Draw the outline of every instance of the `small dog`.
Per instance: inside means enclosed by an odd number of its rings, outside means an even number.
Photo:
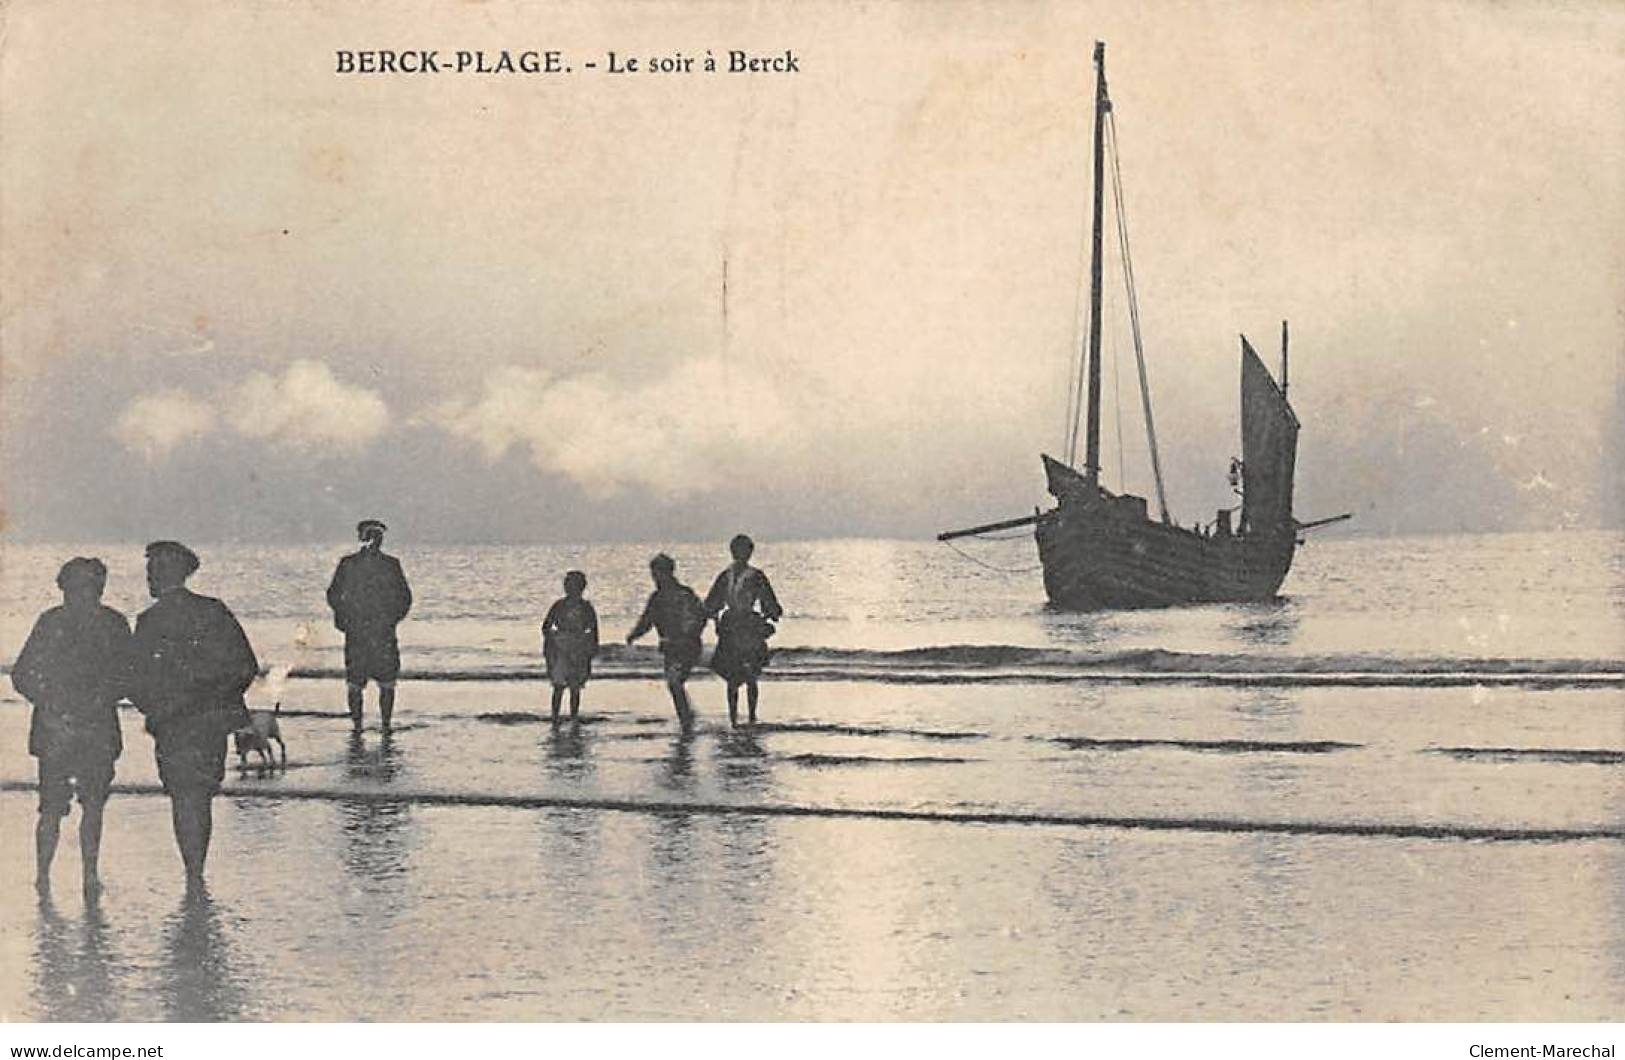
[[[275,763],[271,751],[270,743],[273,739],[281,750],[281,766],[285,769],[287,760],[286,749],[279,727],[280,701],[277,701],[273,710],[251,709],[249,725],[233,733],[235,750],[240,760],[240,767],[247,768],[247,755],[252,751],[260,756],[262,769],[268,769]]]

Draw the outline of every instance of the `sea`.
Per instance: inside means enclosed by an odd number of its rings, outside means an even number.
[[[403,674],[394,732],[378,732],[370,690],[366,731],[353,737],[345,711],[341,643],[323,595],[343,546],[202,545],[193,589],[222,598],[242,621],[264,669],[250,705],[280,711],[287,766],[232,759],[216,815],[208,898],[186,901],[147,738],[131,710],[103,847],[104,895],[82,900],[70,822],[47,899],[35,903],[26,855],[0,867],[0,1018],[38,1020],[1613,1020],[1625,1012],[1625,533],[1566,531],[1401,538],[1312,535],[1272,602],[1078,614],[1047,607],[1031,538],[941,543],[891,540],[761,541],[756,555],[785,605],[755,727],[729,727],[720,682],[701,668],[689,686],[701,721],[691,733],[676,726],[652,641],[623,644],[649,590],[647,559],[665,550],[701,594],[728,560],[724,543],[421,547],[391,538],[416,595],[401,634]],[[58,601],[53,573],[71,555],[99,555],[111,570],[105,602],[132,616],[147,604],[140,544],[7,544],[0,552],[0,660],[10,663],[38,612]],[[586,571],[605,640],[578,722],[550,725],[538,625],[569,569]],[[27,853],[35,815],[26,705],[5,685],[0,693],[0,826],[8,851]]]

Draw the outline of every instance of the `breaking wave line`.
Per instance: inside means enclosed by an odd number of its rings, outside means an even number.
[[[1014,811],[932,810],[876,807],[850,807],[778,803],[759,804],[566,797],[517,794],[430,792],[397,792],[369,790],[239,788],[229,783],[221,793],[229,798],[530,809],[572,809],[652,815],[686,814],[897,821],[970,825],[1009,825],[1231,834],[1263,833],[1285,835],[1545,843],[1596,840],[1625,840],[1625,828],[1572,827],[1558,828],[1348,821],[1258,820],[1239,818],[1120,816]],[[115,784],[112,791],[128,795],[157,795],[163,792],[158,784]],[[0,791],[36,791],[35,783],[0,781]]]

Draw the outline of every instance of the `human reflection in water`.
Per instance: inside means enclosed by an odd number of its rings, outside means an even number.
[[[166,926],[165,941],[167,956],[161,983],[167,1020],[174,1022],[224,1022],[245,1018],[247,1006],[246,983],[231,967],[227,943],[216,906],[205,888],[188,894]]]
[[[590,746],[587,731],[578,721],[573,720],[567,724],[551,730],[547,743],[547,752],[543,763],[548,772],[564,780],[579,781],[589,778],[595,769],[589,753]]]
[[[108,952],[108,929],[98,901],[88,897],[82,924],[76,925],[61,917],[48,895],[40,897],[33,963],[35,1000],[42,1020],[56,1022],[107,1022],[119,1019],[116,979]]]
[[[401,771],[402,761],[391,732],[380,735],[376,750],[370,750],[361,732],[352,732],[349,737],[346,753],[346,776],[353,781],[370,782],[388,784],[394,781]]]
[[[541,813],[537,816],[543,851],[541,870],[548,885],[548,893],[563,893],[579,888],[580,880],[591,878],[596,874],[600,831],[604,814],[594,809],[560,809]],[[575,798],[586,793],[596,769],[592,756],[589,728],[572,721],[549,731],[541,766],[547,775],[560,781],[564,793]]]
[[[658,813],[655,817],[655,833],[650,852],[657,870],[671,870],[688,862],[692,855],[693,838],[692,834],[693,814],[682,809]],[[682,801],[681,796],[692,795],[694,788],[694,733],[685,728],[672,738],[667,756],[661,761],[655,783],[677,801]]]
[[[657,781],[663,789],[676,793],[691,793],[694,785],[693,770],[694,732],[685,728],[672,738]]]
[[[766,794],[771,779],[767,764],[767,755],[756,734],[748,731],[731,731],[720,734],[717,750],[717,761],[719,781],[723,791],[729,794],[758,798]]]
[[[344,865],[362,891],[389,899],[399,898],[404,883],[409,851],[408,839],[412,806],[407,800],[354,797],[339,799],[340,828],[344,843]],[[376,749],[370,749],[360,733],[351,733],[346,760],[346,776],[363,788],[391,785],[402,772],[403,765],[398,747],[389,733],[381,735]],[[373,904],[377,908],[391,910],[395,904],[392,900]]]
[[[719,886],[728,903],[730,925],[745,953],[756,947],[747,944],[747,931],[759,923],[762,898],[772,894],[772,823],[761,815],[750,813],[726,813],[717,818],[716,825],[720,845]],[[721,734],[717,750],[718,782],[731,803],[759,805],[768,797],[772,780],[767,753],[754,732],[735,731]]]

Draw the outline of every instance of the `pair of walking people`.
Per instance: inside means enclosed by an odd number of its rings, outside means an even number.
[[[718,638],[710,666],[726,681],[730,724],[737,725],[739,691],[745,689],[749,723],[756,723],[759,703],[759,678],[769,659],[767,642],[783,612],[766,574],[749,563],[755,543],[742,533],[730,541],[731,565],[718,575],[703,602],[690,587],[677,580],[675,560],[661,552],[649,562],[655,588],[625,642],[630,645],[653,629],[658,634],[665,683],[679,720],[686,729],[693,724],[694,712],[685,684],[702,655],[701,635],[708,621],[715,620]],[[571,716],[578,716],[581,689],[590,675],[592,658],[598,647],[597,614],[583,596],[587,577],[577,570],[565,576],[565,597],[554,603],[543,623],[544,655],[553,687],[552,720],[558,722],[564,693],[569,691]]]
[[[133,634],[124,615],[100,603],[108,572],[100,559],[77,557],[64,564],[56,578],[64,603],[41,614],[12,668],[13,685],[32,705],[28,751],[39,760],[39,816],[36,828],[36,888],[47,892],[62,819],[68,815],[75,795],[81,804],[80,841],[84,892],[91,897],[100,892],[99,855],[104,810],[122,745],[116,705],[126,698],[143,714],[145,729],[152,736],[159,779],[171,803],[172,824],[190,892],[201,889],[212,829],[212,801],[223,780],[228,736],[249,722],[244,695],[258,673],[258,661],[238,621],[222,601],[192,593],[184,584],[200,564],[195,552],[174,541],[158,541],[145,549],[148,587],[155,602],[137,618]]]
[[[212,801],[223,783],[229,736],[250,723],[244,694],[258,675],[260,665],[242,627],[224,602],[191,592],[185,583],[201,564],[193,550],[176,541],[157,541],[145,547],[147,587],[155,602],[137,618],[133,634],[125,616],[101,603],[108,572],[100,558],[75,557],[63,565],[56,578],[64,602],[40,615],[12,668],[13,687],[32,705],[28,751],[38,760],[39,802],[36,829],[36,888],[47,891],[62,824],[76,796],[81,805],[80,844],[84,891],[90,896],[100,892],[99,857],[104,811],[123,746],[117,708],[126,699],[137,708],[152,739],[160,782],[171,803],[172,826],[190,891],[201,889],[212,830]],[[411,607],[411,594],[397,560],[381,551],[384,524],[366,519],[357,527],[363,548],[341,560],[327,593],[337,626],[344,631],[348,706],[355,728],[360,729],[362,688],[369,679],[380,683],[380,722],[389,727],[399,666],[395,627]]]
[[[766,574],[749,563],[755,543],[742,533],[730,541],[731,565],[718,575],[704,601],[676,578],[674,561],[662,552],[651,560],[650,568],[655,587],[641,616],[625,640],[630,645],[652,628],[658,632],[665,682],[682,726],[692,725],[693,711],[684,685],[701,655],[701,634],[708,620],[716,620],[717,642],[710,665],[725,681],[730,724],[738,726],[738,696],[742,686],[747,694],[748,722],[756,724],[759,700],[759,678],[769,659],[767,642],[783,612]]]

